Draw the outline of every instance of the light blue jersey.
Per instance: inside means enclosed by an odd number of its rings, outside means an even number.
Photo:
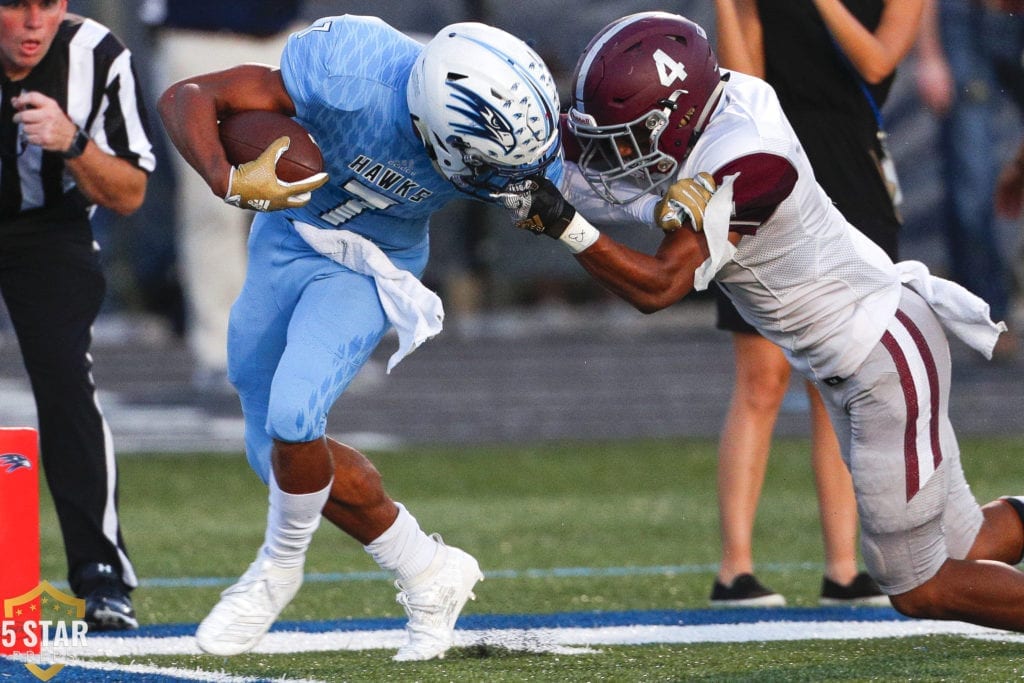
[[[406,82],[422,46],[376,18],[344,16],[322,19],[291,36],[280,61],[284,83],[295,104],[298,117],[320,145],[331,181],[313,193],[311,202],[301,209],[257,214],[250,235],[246,284],[232,309],[229,331],[229,376],[239,393],[245,419],[246,453],[252,467],[266,483],[269,476],[272,439],[300,443],[323,436],[329,410],[381,340],[389,326],[372,279],[352,271],[313,250],[295,231],[292,219],[322,228],[350,230],[375,242],[398,267],[421,276],[429,252],[428,216],[459,194],[436,169],[413,131],[406,99]]]
[[[296,231],[293,220],[323,229],[352,231],[376,244],[397,267],[421,277],[429,252],[428,223],[430,215],[461,194],[436,169],[414,131],[406,99],[407,80],[423,46],[376,18],[345,15],[323,18],[291,36],[280,61],[284,84],[296,107],[297,119],[310,131],[321,148],[330,179],[304,208],[257,214],[250,233],[246,282],[231,312],[228,343],[229,377],[238,391],[244,413],[246,450],[250,465],[265,482],[269,479],[273,439],[294,444],[323,437],[329,411],[390,327],[372,277],[355,272],[314,250]],[[562,168],[560,159],[545,170],[556,184],[561,181]]]
[[[286,212],[290,217],[324,228],[343,228],[367,237],[387,251],[421,245],[426,238],[428,217],[459,193],[435,169],[413,129],[406,98],[406,87],[412,66],[423,46],[376,18],[348,16],[323,18],[291,37],[281,59],[284,83],[296,106],[297,117],[321,147],[331,181],[315,192],[308,206]]]

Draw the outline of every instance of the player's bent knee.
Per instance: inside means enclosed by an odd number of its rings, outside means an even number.
[[[324,436],[325,432],[325,417],[318,411],[311,410],[301,404],[288,405],[271,403],[268,409],[266,430],[270,437],[279,442],[290,443],[303,443],[313,441]]]
[[[948,590],[943,590],[938,577],[934,577],[927,582],[916,588],[901,594],[890,596],[890,602],[897,611],[907,617],[923,619],[947,619],[952,617],[948,614],[948,607],[945,603],[944,596],[948,595]]]
[[[902,615],[913,618],[927,618],[930,616],[927,603],[923,602],[916,594],[916,589],[903,594],[890,596],[890,601],[893,607]]]

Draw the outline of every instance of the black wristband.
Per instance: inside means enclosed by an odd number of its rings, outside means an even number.
[[[60,153],[62,157],[67,160],[76,158],[82,155],[90,139],[86,132],[80,127],[76,126],[76,133],[68,149]]]

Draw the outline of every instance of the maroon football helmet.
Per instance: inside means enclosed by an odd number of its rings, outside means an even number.
[[[644,12],[626,16],[608,25],[592,39],[579,60],[573,82],[569,126],[583,148],[578,165],[593,189],[611,203],[626,203],[675,179],[680,164],[689,154],[719,98],[724,83],[704,28],[681,16],[664,12]]]

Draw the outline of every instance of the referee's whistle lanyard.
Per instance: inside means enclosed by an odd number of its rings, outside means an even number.
[[[887,144],[887,135],[881,110],[865,81],[850,62],[847,56],[830,32],[831,41],[869,105],[876,123],[876,135],[880,152],[880,158],[876,159],[880,173],[888,191],[894,207],[898,208],[902,203],[903,197],[895,166]]]

